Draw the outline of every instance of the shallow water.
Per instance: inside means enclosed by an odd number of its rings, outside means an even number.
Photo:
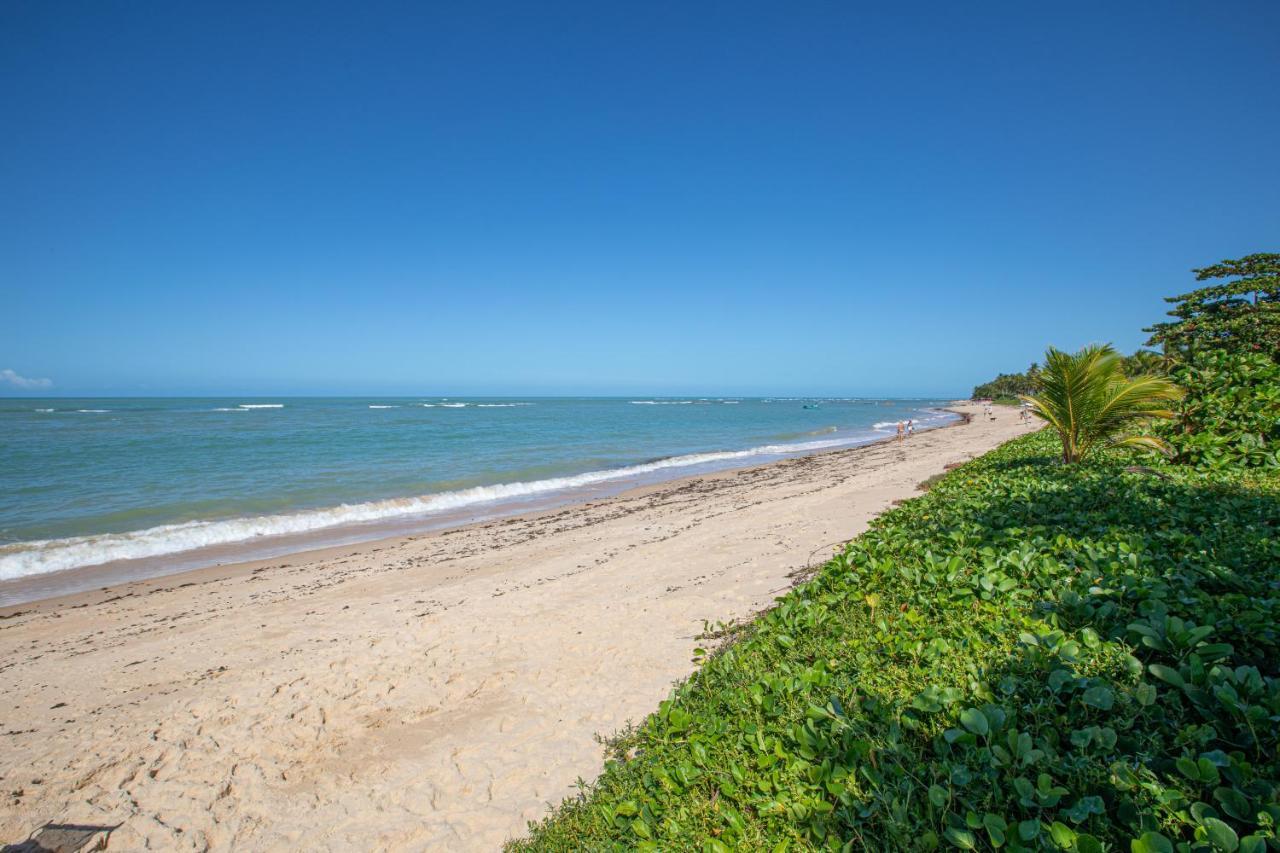
[[[632,485],[861,443],[894,434],[896,421],[913,417],[921,428],[942,425],[954,417],[936,409],[944,401],[783,398],[368,398],[0,399],[0,583],[108,563],[139,561],[139,577],[223,560],[276,554],[307,545],[347,542],[615,492]]]

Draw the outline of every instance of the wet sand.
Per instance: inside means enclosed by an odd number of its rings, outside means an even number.
[[[117,825],[108,849],[495,849],[601,769],[603,752],[596,739],[644,717],[693,666],[691,655],[704,622],[748,618],[790,587],[794,573],[822,560],[894,501],[916,495],[919,482],[1026,431],[1014,410],[997,407],[994,423],[975,406],[960,406],[974,421],[895,441],[663,483],[594,502],[453,529],[186,573],[0,610],[0,842],[17,842],[47,822]]]

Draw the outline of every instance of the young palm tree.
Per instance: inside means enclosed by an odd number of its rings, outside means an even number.
[[[1114,446],[1140,447],[1172,455],[1171,447],[1164,440],[1148,435],[1133,435],[1115,439],[1116,434],[1130,422],[1142,419],[1174,417],[1167,404],[1181,398],[1182,390],[1165,378],[1147,374],[1125,377],[1121,357],[1110,345],[1091,345],[1072,355],[1051,347],[1046,351],[1045,363],[1039,375],[1041,389],[1035,394],[1021,397],[1030,405],[1032,413],[1045,421],[1057,431],[1062,441],[1064,464],[1079,462],[1099,441]]]

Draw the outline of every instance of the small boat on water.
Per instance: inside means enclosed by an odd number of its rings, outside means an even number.
[[[805,409],[818,409],[820,405],[814,404],[804,404],[803,407]]]

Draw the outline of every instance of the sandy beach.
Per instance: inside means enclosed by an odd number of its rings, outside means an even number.
[[[920,482],[1028,430],[1013,409],[997,407],[995,421],[985,420],[978,406],[957,406],[972,422],[883,443],[651,486],[587,504],[444,531],[176,575],[0,610],[0,663],[5,699],[0,716],[0,843],[16,843],[47,822],[113,826],[109,850],[496,849],[600,771],[603,750],[597,739],[649,714],[677,681],[693,672],[692,652],[704,623],[748,618],[791,586],[795,573],[822,560],[896,500],[913,497]]]

